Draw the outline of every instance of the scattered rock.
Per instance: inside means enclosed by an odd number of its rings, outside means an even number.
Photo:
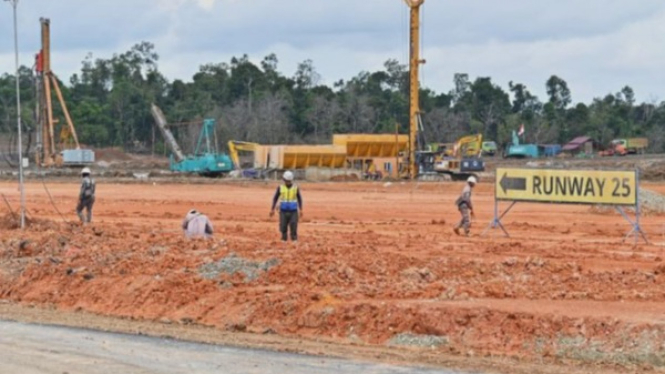
[[[247,330],[247,328],[245,324],[243,323],[231,323],[233,324],[229,324],[224,328],[228,331],[239,332],[246,332]]]
[[[445,336],[429,335],[418,335],[407,333],[404,333],[396,335],[387,342],[387,345],[392,346],[405,346],[428,347],[438,347],[443,346],[449,344],[449,338]]]
[[[272,258],[264,262],[259,262],[248,260],[238,256],[233,252],[226,257],[216,262],[205,264],[199,267],[199,274],[206,279],[215,279],[222,273],[230,275],[241,273],[245,275],[245,282],[250,282],[258,278],[262,272],[266,272],[280,263],[279,259],[275,258]]]
[[[26,250],[31,242],[28,240],[21,240],[19,244],[19,250],[23,251]]]

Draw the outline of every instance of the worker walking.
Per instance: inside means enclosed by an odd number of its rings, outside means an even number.
[[[273,200],[272,207],[270,213],[270,218],[274,215],[278,200],[280,203],[279,209],[280,213],[280,220],[279,227],[281,234],[281,240],[286,242],[288,237],[288,233],[289,229],[291,240],[295,243],[298,239],[298,218],[303,216],[302,198],[298,186],[293,183],[294,177],[292,171],[286,171],[283,176],[284,184],[279,186],[276,191]]]
[[[209,218],[205,215],[194,209],[191,209],[187,214],[182,223],[182,228],[186,237],[189,238],[211,238],[213,234],[213,228]]]
[[[471,201],[472,191],[476,184],[477,180],[475,176],[471,176],[467,179],[467,183],[464,188],[461,194],[456,201],[456,204],[462,216],[461,220],[458,224],[454,229],[454,232],[458,235],[460,235],[460,229],[463,228],[465,236],[468,236],[469,234],[471,223],[470,218],[475,216],[473,208],[473,205]]]
[[[77,215],[83,224],[90,223],[92,218],[92,210],[95,200],[95,188],[96,190],[95,181],[91,177],[91,172],[88,167],[84,167],[81,172],[82,180],[78,202],[76,209]],[[86,217],[83,216],[83,210],[86,209]]]

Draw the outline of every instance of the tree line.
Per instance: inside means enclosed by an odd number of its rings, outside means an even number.
[[[155,102],[162,108],[170,122],[188,122],[210,117],[217,120],[217,139],[221,142],[233,139],[269,144],[329,143],[333,133],[408,133],[409,74],[407,66],[393,59],[386,61],[381,71],[361,72],[350,80],[338,80],[331,86],[323,85],[312,61],[302,61],[293,76],[285,76],[278,68],[278,57],[272,53],[255,65],[246,55],[224,62],[201,65],[190,81],[178,80],[170,81],[158,70],[159,57],[152,43],[142,42],[123,53],[107,58],[93,58],[90,54],[83,60],[81,68],[63,87],[63,93],[82,143],[96,147],[117,146],[129,151],[164,148],[161,136],[154,136],[154,122],[150,112],[150,103]],[[420,101],[424,137],[427,142],[452,142],[464,135],[479,132],[500,144],[510,141],[511,132],[524,124],[527,142],[546,144],[565,143],[575,136],[588,135],[605,144],[615,137],[649,136],[653,152],[665,151],[665,103],[637,103],[632,89],[628,86],[587,103],[573,103],[571,91],[563,78],[553,75],[545,83],[547,97],[538,98],[523,83],[509,82],[507,91],[486,76],[470,80],[467,74],[460,73],[453,76],[454,88],[448,93],[438,93],[425,87],[421,88]],[[15,75],[6,73],[0,77],[0,131],[9,134],[15,133]],[[19,71],[24,132],[31,133],[35,128],[35,80],[32,69],[24,66]],[[198,129],[179,127],[174,130],[180,139],[194,139]],[[62,112],[55,100],[55,114]]]

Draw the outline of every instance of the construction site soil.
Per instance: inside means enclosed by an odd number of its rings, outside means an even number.
[[[0,219],[0,298],[9,305],[30,306],[37,310],[121,318],[166,326],[266,337],[272,349],[280,349],[278,338],[299,339],[303,347],[315,341],[351,348],[343,352],[321,347],[317,353],[349,354],[373,347],[376,358],[396,358],[385,352],[398,352],[401,360],[425,364],[492,369],[501,372],[618,372],[665,369],[665,226],[662,213],[654,211],[641,219],[651,245],[622,242],[630,227],[618,213],[578,205],[518,204],[503,221],[511,237],[505,238],[495,229],[480,237],[493,215],[493,182],[483,180],[473,193],[476,212],[471,237],[456,236],[451,229],[460,218],[454,202],[463,187],[461,183],[346,182],[301,184],[305,207],[297,245],[280,243],[276,219],[267,217],[276,182],[213,182],[205,184],[163,184],[159,182],[115,184],[108,180],[98,182],[93,225],[77,225],[74,212],[79,185],[72,182],[30,182],[26,185],[28,229],[20,231],[8,206],[18,207],[17,183],[0,182],[0,190],[6,199],[5,216]],[[183,217],[193,207],[210,216],[215,228],[215,240],[185,240],[179,225]],[[643,183],[655,195],[665,192],[665,184]],[[0,307],[0,316],[11,314]]]

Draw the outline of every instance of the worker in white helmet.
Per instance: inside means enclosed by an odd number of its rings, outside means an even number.
[[[95,200],[95,192],[96,188],[95,181],[91,177],[91,171],[88,167],[84,167],[81,172],[82,182],[79,195],[78,204],[76,208],[77,215],[83,224],[90,223],[92,219],[92,211]],[[86,217],[83,216],[83,210],[86,209]]]
[[[286,171],[283,175],[284,184],[279,186],[276,191],[273,200],[272,207],[270,213],[270,218],[274,215],[278,200],[279,201],[280,221],[279,226],[282,241],[286,242],[288,238],[288,230],[290,230],[290,236],[293,243],[297,242],[298,238],[298,221],[303,215],[302,197],[298,186],[293,183],[294,175],[292,171]]]
[[[456,204],[462,216],[461,220],[458,224],[454,229],[454,232],[458,235],[460,235],[460,229],[463,228],[465,236],[469,236],[470,228],[471,224],[470,217],[475,217],[473,206],[471,201],[472,191],[476,184],[477,184],[477,180],[475,176],[470,176],[467,180],[467,182],[462,192],[462,193],[456,201]]]
[[[213,234],[213,228],[211,223],[208,217],[195,209],[191,209],[187,214],[182,223],[182,228],[186,237],[189,238],[211,238]]]

